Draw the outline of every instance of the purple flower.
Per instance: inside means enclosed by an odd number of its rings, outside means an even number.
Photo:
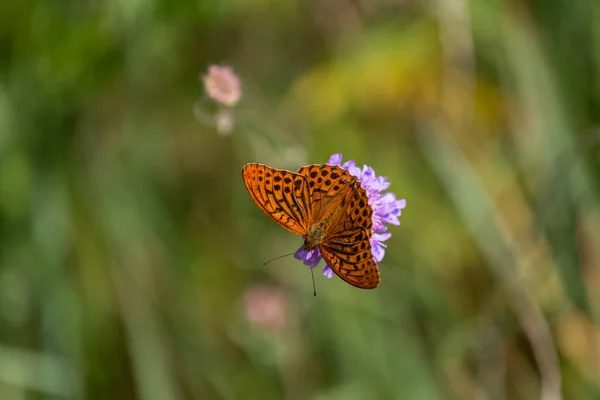
[[[395,194],[390,192],[386,193],[381,193],[391,185],[384,176],[377,176],[372,168],[364,165],[362,169],[356,166],[355,160],[350,160],[341,165],[342,159],[342,154],[334,154],[328,160],[326,164],[337,165],[349,171],[350,174],[357,177],[368,196],[368,203],[373,210],[372,218],[373,222],[372,234],[370,239],[372,255],[376,262],[380,262],[384,257],[387,245],[383,243],[391,237],[391,233],[387,232],[387,228],[384,223],[395,225],[400,225],[399,217],[406,204],[406,199],[397,200]],[[318,248],[308,251],[304,249],[303,244],[293,256],[312,269],[318,265],[322,258]],[[323,269],[323,274],[330,279],[334,274],[331,268],[326,263]]]

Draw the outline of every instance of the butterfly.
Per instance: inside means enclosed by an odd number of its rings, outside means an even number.
[[[318,248],[323,258],[336,275],[348,283],[359,288],[375,288],[379,283],[380,277],[378,267],[371,252],[372,218],[373,211],[368,202],[368,197],[359,180],[345,169],[336,165],[324,164],[315,164],[302,167],[295,172],[273,168],[257,163],[248,163],[242,169],[243,181],[250,195],[258,207],[273,220],[289,231],[305,238],[304,247],[307,251]]]

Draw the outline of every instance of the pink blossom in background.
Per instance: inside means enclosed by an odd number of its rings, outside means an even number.
[[[208,70],[208,73],[203,76],[202,78],[208,97],[223,105],[231,107],[235,105],[240,99],[242,94],[241,89],[241,83],[238,77],[233,71],[231,67],[227,66],[211,65]]]
[[[281,331],[285,326],[287,321],[288,307],[287,301],[283,292],[279,287],[270,285],[255,285],[246,290],[243,299],[243,307],[245,316],[252,327],[265,329],[271,331]]]

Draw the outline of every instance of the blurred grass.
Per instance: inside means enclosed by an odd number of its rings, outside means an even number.
[[[185,399],[397,399],[531,399],[600,399],[600,204],[598,200],[600,151],[600,6],[593,1],[378,1],[278,2],[263,0],[85,2],[81,1],[5,0],[0,6],[0,398]],[[244,163],[253,161],[288,169],[323,161],[338,151],[390,178],[392,191],[408,201],[400,227],[391,227],[386,256],[380,266],[383,281],[376,291],[360,291],[339,280],[315,276],[318,294],[314,299],[307,269],[291,257],[263,266],[265,260],[296,250],[302,241],[277,226],[257,209],[243,188],[240,171]],[[199,78],[213,62],[231,65],[242,80],[243,96],[235,111],[232,134],[221,134],[211,120],[216,110],[197,100],[203,93]],[[196,119],[198,103],[207,119]]]

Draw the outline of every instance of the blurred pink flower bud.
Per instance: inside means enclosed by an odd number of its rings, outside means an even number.
[[[233,106],[241,99],[241,84],[239,79],[229,66],[210,65],[207,75],[206,73],[202,78],[208,97],[221,104],[227,106]]]
[[[281,289],[277,287],[268,285],[255,285],[247,290],[243,299],[243,307],[246,318],[251,325],[257,328],[261,328],[273,331],[280,331],[286,325],[288,308],[285,296]]]

